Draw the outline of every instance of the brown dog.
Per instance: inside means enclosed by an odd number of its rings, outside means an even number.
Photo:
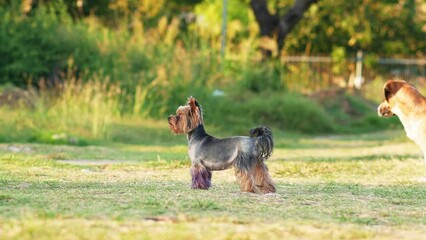
[[[408,138],[414,141],[421,149],[424,155],[425,162],[426,164],[426,98],[412,85],[402,80],[388,80],[384,86],[384,94],[385,100],[378,106],[378,115],[382,117],[389,117],[395,115],[397,115],[403,126]]]

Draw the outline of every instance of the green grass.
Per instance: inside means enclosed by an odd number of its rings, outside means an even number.
[[[134,239],[298,239],[419,239],[426,234],[426,184],[418,181],[426,172],[420,152],[414,144],[406,141],[401,130],[359,135],[309,137],[278,132],[276,136],[277,148],[268,163],[271,174],[277,185],[277,195],[259,195],[240,192],[232,170],[213,172],[213,187],[207,191],[190,189],[189,163],[184,136],[161,135],[165,143],[151,145],[112,143],[102,146],[74,146],[31,144],[0,144],[0,234],[3,239]],[[159,131],[167,131],[166,126],[157,125]],[[214,134],[226,136],[220,131]]]

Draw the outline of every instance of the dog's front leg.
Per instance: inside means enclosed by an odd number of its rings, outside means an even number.
[[[212,173],[205,167],[201,164],[193,164],[190,169],[191,174],[192,178],[192,189],[204,189],[208,190],[211,185],[211,181]]]

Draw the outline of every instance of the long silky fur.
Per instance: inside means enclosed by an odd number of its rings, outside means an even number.
[[[256,149],[258,153],[258,159],[257,159],[259,163],[266,161],[271,155],[274,147],[273,136],[272,130],[269,127],[263,126],[249,130],[251,131],[249,132],[251,137],[257,137],[256,145]]]
[[[190,170],[192,178],[192,188],[195,189],[209,189],[211,186],[211,179],[212,175],[210,171],[205,168],[204,166],[200,165],[198,166],[194,166],[190,168]]]
[[[240,183],[240,188],[242,192],[269,193],[274,193],[276,190],[273,182],[270,176],[265,162],[271,155],[274,147],[273,134],[271,129],[265,126],[261,126],[250,130],[250,137],[240,136],[220,139],[207,134],[204,128],[202,110],[201,106],[192,96],[187,100],[187,105],[178,107],[175,114],[168,117],[169,128],[175,133],[186,133],[189,146],[188,152],[192,162],[192,166],[190,170],[192,178],[192,189],[209,189],[211,185],[212,171],[223,170],[233,166],[237,177]]]
[[[253,192],[251,193],[259,192],[259,189],[252,183],[254,183],[254,179],[252,173],[248,171],[239,169],[235,169],[235,173],[240,184],[240,190],[243,192]]]
[[[269,174],[268,168],[264,162],[257,164],[254,176],[255,176],[255,183],[257,188],[263,193],[272,193],[276,192],[276,188],[275,187],[272,179]]]
[[[273,151],[274,144],[272,130],[268,127],[262,126],[250,130],[250,136],[256,139],[255,146],[256,150],[256,154],[240,153],[239,152],[234,163],[237,177],[241,185],[241,190],[248,192],[259,192],[268,193],[276,191],[274,184],[269,174],[267,166],[264,162],[270,157]]]

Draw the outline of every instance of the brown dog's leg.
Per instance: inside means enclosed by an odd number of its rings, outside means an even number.
[[[242,170],[236,170],[236,175],[238,180],[240,184],[240,190],[243,192],[250,192],[255,193],[257,189],[257,188],[254,183],[254,178],[252,174],[246,171]]]
[[[255,177],[255,181],[256,185],[260,190],[263,193],[275,193],[276,191],[273,181],[269,174],[268,169],[265,163],[261,162],[256,165]]]

